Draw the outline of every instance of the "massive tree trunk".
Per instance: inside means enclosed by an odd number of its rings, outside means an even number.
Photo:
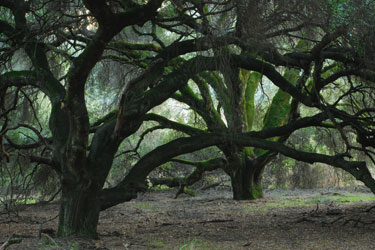
[[[62,194],[60,208],[59,219],[58,236],[80,235],[92,238],[96,238],[97,227],[99,218],[100,206],[100,198],[101,188],[98,187],[89,182],[63,183],[62,184]]]
[[[92,238],[97,238],[97,228],[99,216],[101,209],[101,195],[104,184],[113,162],[114,156],[117,151],[119,145],[119,141],[111,135],[115,125],[115,121],[111,121],[101,126],[96,132],[90,146],[90,151],[87,157],[82,161],[86,164],[78,165],[77,161],[69,159],[65,159],[61,176],[62,193],[59,218],[59,225],[57,234],[61,236],[76,235],[80,235]]]
[[[264,170],[265,166],[278,154],[276,152],[263,150],[258,150],[255,154],[253,148],[237,146],[239,147],[229,147],[225,146],[221,148],[226,156],[228,162],[225,170],[230,177],[231,181],[233,195],[233,199],[238,200],[251,200],[263,197],[262,183]]]
[[[261,178],[253,168],[244,165],[232,172],[231,181],[233,193],[233,200],[253,200],[259,198],[263,196],[261,184]]]
[[[228,168],[227,170],[230,175],[233,195],[233,200],[251,200],[263,197],[262,188],[262,176],[264,165],[259,164],[254,161],[250,160],[245,150],[242,150],[242,152],[231,153],[231,155],[227,156],[228,160]]]

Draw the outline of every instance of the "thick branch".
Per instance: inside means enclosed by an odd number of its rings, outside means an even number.
[[[152,170],[176,156],[211,146],[231,143],[242,146],[250,146],[281,153],[297,160],[312,163],[318,162],[325,163],[332,166],[343,169],[351,174],[356,178],[361,181],[375,193],[375,182],[368,170],[365,162],[351,161],[344,160],[342,156],[338,155],[334,156],[330,156],[322,154],[305,152],[293,149],[278,142],[269,141],[249,136],[245,134],[203,134],[205,135],[177,139],[166,144],[158,147],[146,155],[131,169],[129,173],[119,185],[113,188],[103,190],[102,197],[103,205],[103,209],[107,208],[125,201],[130,197],[123,194],[128,192],[135,193],[145,190],[144,181],[147,176]]]
[[[191,164],[195,166],[196,166],[195,170],[190,174],[184,178],[184,182],[182,182],[178,191],[175,196],[176,198],[182,193],[184,193],[184,189],[186,186],[190,186],[202,179],[204,173],[208,171],[212,171],[220,168],[222,169],[226,167],[227,161],[224,159],[220,157],[216,158],[215,158],[204,161],[198,162],[187,162],[184,164]]]
[[[172,159],[171,161],[189,165],[197,167],[188,175],[184,177],[160,178],[149,178],[150,181],[153,186],[160,185],[166,185],[169,187],[180,187],[175,197],[177,198],[181,193],[184,193],[184,189],[186,186],[190,186],[202,179],[204,173],[208,171],[212,171],[220,168],[224,168],[227,163],[225,159],[219,157],[204,161],[194,162],[186,160],[180,159]]]
[[[190,87],[186,85],[185,87],[180,89],[181,95],[175,93],[172,97],[176,100],[186,104],[202,117],[205,121],[209,130],[213,131],[226,129],[226,125],[222,120],[220,114],[211,106],[205,105],[205,101],[197,96]]]
[[[44,141],[40,141],[35,143],[27,144],[17,144],[13,142],[10,138],[6,137],[5,137],[8,143],[8,144],[4,145],[7,147],[11,147],[15,149],[17,149],[24,150],[37,148],[43,146],[41,145],[45,145]],[[52,142],[51,140],[50,143]]]
[[[18,87],[29,86],[33,86],[37,87],[40,86],[40,83],[36,76],[36,73],[33,71],[11,71],[0,75],[0,89],[7,87],[14,86]]]
[[[174,129],[175,130],[180,131],[189,135],[198,135],[206,132],[204,131],[187,125],[172,121],[162,116],[156,114],[150,113],[149,113],[145,115],[143,119],[145,121],[155,121],[159,123],[161,125],[166,128]]]

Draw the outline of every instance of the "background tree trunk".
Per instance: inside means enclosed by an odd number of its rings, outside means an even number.
[[[253,169],[250,169],[245,166],[233,172],[233,175],[231,175],[231,181],[233,192],[233,200],[252,200],[260,198],[263,196],[261,184],[259,181],[260,179],[258,174],[258,177]]]
[[[233,154],[227,156],[228,162],[229,173],[231,180],[232,189],[233,195],[233,200],[251,200],[263,197],[261,184],[262,176],[263,171],[259,170],[259,167],[263,168],[263,166],[254,165],[252,161],[248,158],[246,151],[242,148],[242,152],[237,152]]]

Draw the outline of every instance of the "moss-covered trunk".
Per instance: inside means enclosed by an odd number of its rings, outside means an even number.
[[[242,152],[231,153],[231,155],[227,155],[228,162],[227,171],[230,175],[233,195],[233,200],[251,200],[263,197],[262,196],[262,186],[261,188],[262,181],[262,177],[263,169],[264,165],[257,164],[249,158],[245,150],[242,150]]]
[[[257,179],[257,177],[253,175],[243,174],[240,174],[232,176],[231,181],[232,182],[233,198],[235,200],[252,200],[260,198],[264,197],[263,196],[263,194],[261,184],[257,183],[258,182],[254,179]]]

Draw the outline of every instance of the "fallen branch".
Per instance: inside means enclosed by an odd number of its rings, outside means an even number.
[[[159,226],[170,226],[175,225],[179,225],[182,223],[170,223],[164,222],[166,223],[163,223]]]
[[[218,223],[231,222],[234,220],[232,219],[225,220],[223,219],[214,219],[216,220],[202,221],[198,223],[202,224],[213,223]]]
[[[21,243],[22,239],[20,238],[14,238],[14,237],[13,233],[4,244],[0,246],[0,250],[4,250],[9,246],[13,244],[17,244]]]
[[[353,225],[353,227],[357,227],[359,223],[361,223],[366,224],[362,222],[360,217],[356,218],[358,219],[349,219],[347,220],[342,224],[343,226],[351,222],[355,223]]]
[[[340,217],[339,217],[330,222],[330,224],[333,224],[341,220],[347,216],[342,216]]]

